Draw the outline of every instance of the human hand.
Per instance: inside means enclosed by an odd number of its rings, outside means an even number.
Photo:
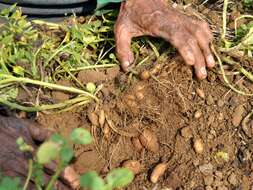
[[[121,4],[120,12],[114,29],[115,35],[117,56],[121,63],[123,70],[127,71],[130,66],[134,61],[134,56],[131,50],[131,39],[138,36],[149,35],[155,37],[161,37],[175,46],[183,58],[186,64],[194,66],[195,72],[198,79],[203,79],[207,77],[206,67],[210,68],[214,67],[215,63],[209,46],[212,39],[212,34],[207,23],[202,21],[198,21],[179,12],[175,9],[168,7],[165,0],[128,0]]]

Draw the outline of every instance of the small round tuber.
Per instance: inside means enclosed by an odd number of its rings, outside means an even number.
[[[202,112],[198,110],[198,111],[195,112],[194,117],[194,118],[198,119],[202,116]]]
[[[97,114],[93,112],[89,112],[88,114],[88,118],[92,125],[97,126],[99,125],[98,118]]]
[[[143,133],[142,133],[139,137],[141,143],[146,149],[151,151],[155,153],[159,151],[159,143],[157,137],[152,131],[148,129],[144,129]]]
[[[144,84],[140,82],[140,83],[137,84],[134,88],[134,89],[136,92],[144,90],[145,86]]]
[[[134,137],[132,139],[132,143],[135,149],[135,150],[139,152],[143,150],[144,147],[142,145],[139,139],[140,138]]]
[[[104,125],[105,121],[105,113],[103,109],[101,109],[99,113],[99,123],[101,127]]]
[[[110,128],[108,124],[106,123],[105,122],[103,130],[104,136],[106,139],[109,139],[110,135]]]
[[[142,166],[139,161],[133,160],[128,160],[124,162],[123,161],[122,167],[126,168],[133,172],[135,175],[140,173],[141,172],[143,167]]]
[[[198,138],[194,140],[194,142],[193,146],[196,153],[201,154],[204,152],[204,145],[202,139]]]
[[[196,91],[197,95],[203,99],[205,99],[205,94],[203,90],[199,88],[197,88]]]
[[[144,99],[144,94],[143,93],[139,91],[140,92],[136,92],[136,94],[135,94],[137,99],[140,100]]]
[[[146,70],[145,69],[142,73],[141,71],[140,78],[143,80],[148,80],[150,77],[150,72]]]
[[[151,75],[155,75],[160,71],[162,67],[161,64],[157,64],[151,69],[150,73]]]
[[[152,172],[150,177],[150,181],[153,183],[157,183],[160,177],[163,176],[163,175],[165,172],[167,168],[167,164],[165,163],[160,163],[157,165],[156,166]]]

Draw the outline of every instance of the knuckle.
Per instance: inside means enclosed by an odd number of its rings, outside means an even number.
[[[193,46],[197,46],[198,43],[196,39],[191,37],[192,38],[188,38],[187,41],[187,43]]]

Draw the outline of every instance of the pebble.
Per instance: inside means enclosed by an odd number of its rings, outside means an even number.
[[[191,138],[192,136],[192,132],[190,127],[185,127],[181,129],[181,133],[182,137],[186,138],[187,140]]]
[[[199,88],[196,89],[196,94],[203,99],[205,99],[205,94],[203,90]]]
[[[225,118],[224,117],[223,113],[219,113],[218,118],[219,121],[221,121]]]
[[[244,109],[243,105],[240,105],[236,107],[232,116],[232,124],[236,127],[238,127],[240,124],[243,118],[243,114],[245,110]]]
[[[223,100],[218,100],[217,104],[219,107],[223,107],[225,103],[224,102]]]
[[[211,128],[210,133],[211,134],[214,136],[216,136],[216,132],[213,128],[212,130]]]
[[[218,188],[223,186],[223,182],[218,179],[215,179],[212,185],[214,186],[212,187],[217,187]]]
[[[209,96],[208,94],[207,99],[206,101],[207,105],[211,105],[214,104],[214,100],[212,96],[210,94]]]
[[[202,140],[203,139],[198,138],[194,140],[194,142],[193,146],[196,153],[201,154],[204,152],[204,144]]]
[[[210,82],[214,82],[216,79],[216,74],[214,73],[208,73],[207,80]]]
[[[215,171],[215,173],[214,173],[217,178],[222,179],[223,177],[223,173],[219,171]]]
[[[200,160],[196,159],[194,161],[193,159],[193,164],[195,167],[199,166],[199,161]]]
[[[204,182],[206,186],[211,186],[214,180],[214,177],[211,175],[207,175],[209,176],[204,177]]]
[[[198,119],[202,116],[202,112],[198,110],[198,111],[195,112],[194,117],[194,118]]]
[[[234,186],[238,185],[237,184],[237,175],[236,177],[235,173],[231,173],[228,178],[228,182]]]
[[[222,185],[223,186],[219,186],[218,185],[217,190],[229,190],[226,186]]]
[[[206,190],[212,190],[214,189],[210,186],[206,186],[205,189]]]
[[[208,140],[213,140],[214,138],[215,137],[211,134],[208,134],[207,137]]]
[[[204,174],[205,175],[212,175],[213,171],[213,165],[211,163],[207,163],[209,164],[205,164],[200,166],[199,167],[200,172]]]
[[[210,115],[207,122],[207,126],[209,126],[213,124],[215,120],[215,119],[214,115]]]

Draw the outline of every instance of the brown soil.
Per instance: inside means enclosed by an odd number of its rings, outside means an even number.
[[[156,75],[145,81],[137,79],[130,86],[127,75],[114,70],[92,72],[88,77],[98,83],[110,76],[110,80],[105,81],[103,88],[98,96],[101,100],[100,104],[93,103],[87,108],[80,108],[72,112],[50,115],[39,114],[37,121],[44,126],[52,128],[64,136],[68,136],[72,129],[79,127],[87,128],[93,133],[94,143],[88,146],[74,146],[76,153],[76,159],[73,164],[76,170],[80,173],[90,170],[96,170],[102,177],[111,169],[121,166],[122,162],[126,160],[138,160],[144,168],[141,173],[136,175],[135,180],[127,189],[131,190],[150,189],[162,189],[209,190],[216,189],[221,190],[232,189],[249,190],[253,188],[252,137],[253,132],[251,124],[242,128],[241,122],[251,109],[250,101],[246,98],[238,95],[225,86],[221,75],[209,70],[207,80],[199,81],[195,79],[191,68],[186,66],[179,57],[174,60],[168,60],[163,63],[161,71]],[[146,128],[154,132],[159,141],[159,150],[154,152],[145,148],[140,151],[132,144],[133,137],[139,136]],[[87,116],[90,111],[98,114],[101,109],[105,110],[107,121],[104,126],[92,126]],[[150,182],[150,175],[155,166],[162,162],[167,163],[168,167],[164,174],[155,185]],[[199,138],[203,146],[203,152],[195,149],[194,142]],[[246,80],[239,85],[250,87]],[[241,79],[236,77],[229,78],[235,82]],[[96,79],[102,73],[103,78]],[[81,78],[86,81],[86,76]],[[108,127],[108,123],[114,123]]]

